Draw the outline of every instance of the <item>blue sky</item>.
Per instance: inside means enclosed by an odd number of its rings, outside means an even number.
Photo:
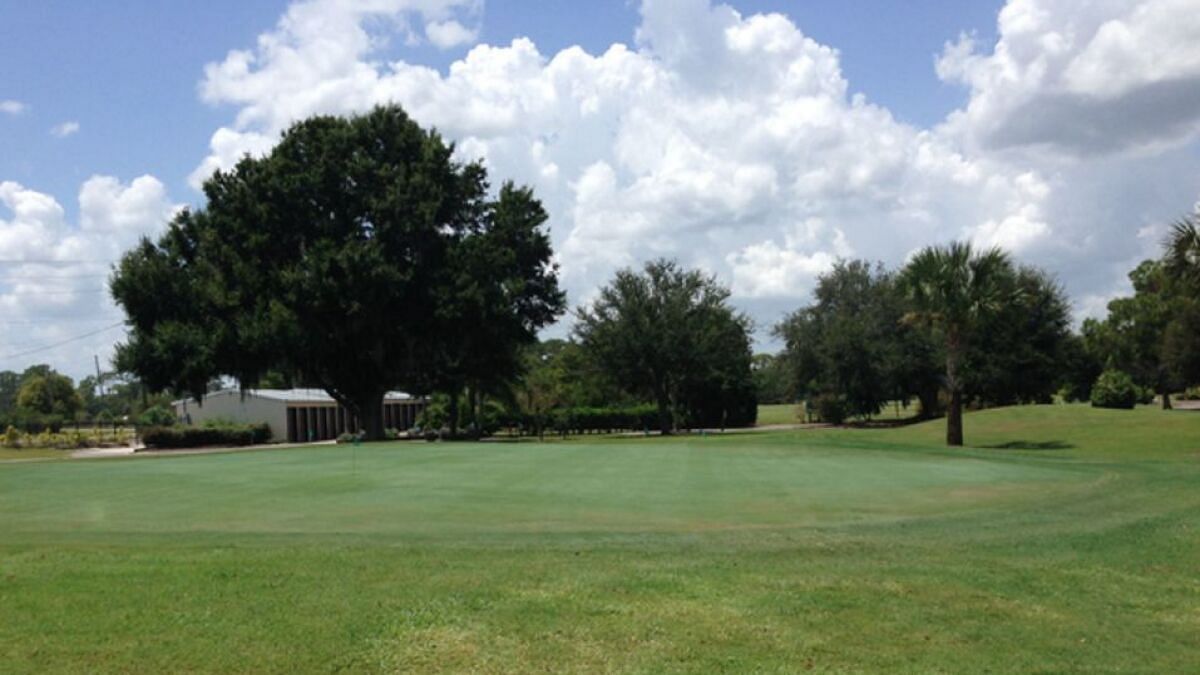
[[[1107,301],[1129,290],[1126,272],[1157,250],[1168,225],[1200,201],[1200,0],[854,0],[621,0],[580,2],[500,0],[287,0],[105,3],[0,0],[0,370],[46,361],[77,377],[91,370],[93,353],[105,361],[121,336],[120,313],[101,288],[110,263],[142,236],[157,236],[178,208],[202,205],[201,179],[245,154],[264,154],[292,122],[316,114],[351,114],[391,101],[456,142],[463,157],[484,160],[496,181],[510,179],[532,186],[551,214],[548,224],[571,305],[583,303],[618,269],[663,256],[709,271],[730,287],[734,302],[755,320],[762,349],[771,349],[770,326],[807,301],[817,278],[839,258],[861,258],[896,266],[923,245],[958,240],[998,247],[1057,276],[1072,300],[1076,320],[1103,314]]]
[[[17,100],[29,105],[28,113],[0,121],[0,176],[57,196],[72,217],[78,210],[73,196],[82,180],[96,173],[128,179],[147,173],[160,177],[176,198],[194,204],[200,196],[188,188],[186,178],[205,151],[212,131],[227,120],[229,111],[200,102],[196,91],[205,64],[222,59],[229,50],[251,47],[257,35],[272,27],[289,4],[282,0],[179,2],[148,0],[96,3],[56,0],[1,0],[0,7],[8,37],[0,43],[0,100]],[[917,2],[816,0],[811,1],[745,0],[732,3],[742,13],[786,12],[809,37],[842,50],[842,66],[852,89],[888,107],[899,119],[927,126],[936,123],[966,98],[964,89],[937,80],[933,58],[962,31],[977,33],[982,41],[994,40],[996,14],[1001,4],[995,1],[922,0]],[[636,4],[620,0],[558,1],[490,0],[483,9],[480,41],[505,45],[515,37],[528,36],[548,55],[575,44],[598,54],[617,41],[631,45],[639,17]],[[470,47],[442,51],[427,45],[412,49],[398,40],[380,56],[430,65],[443,70]],[[80,131],[64,139],[50,135],[51,127],[68,121],[79,122]]]

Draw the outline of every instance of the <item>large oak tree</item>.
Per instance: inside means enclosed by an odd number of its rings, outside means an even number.
[[[123,257],[111,281],[114,298],[126,311],[131,335],[118,350],[118,366],[140,376],[150,386],[201,395],[214,375],[232,376],[245,387],[255,386],[267,372],[283,372],[303,383],[319,386],[358,416],[369,439],[382,437],[381,397],[393,387],[422,393],[482,376],[488,361],[505,370],[521,345],[534,341],[538,329],[554,320],[564,307],[541,206],[529,191],[506,185],[491,197],[483,165],[455,161],[454,148],[435,132],[423,130],[398,107],[389,105],[352,118],[320,116],[294,124],[268,156],[242,159],[233,170],[215,173],[203,186],[207,201],[202,208],[181,213],[157,242],[146,240]]]

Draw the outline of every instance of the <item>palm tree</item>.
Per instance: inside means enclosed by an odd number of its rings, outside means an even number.
[[[1166,270],[1170,276],[1185,287],[1200,289],[1200,211],[1175,223],[1167,239],[1165,256]]]
[[[1009,257],[998,248],[976,253],[970,244],[957,242],[945,247],[927,247],[915,255],[901,273],[900,283],[914,310],[906,318],[930,325],[944,340],[946,368],[944,384],[950,399],[947,422],[947,445],[960,447],[963,443],[962,406],[963,381],[960,370],[974,332],[985,318],[999,309],[1012,295],[1013,268]]]

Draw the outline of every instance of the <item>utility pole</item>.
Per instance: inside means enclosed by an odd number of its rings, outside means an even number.
[[[96,372],[97,382],[97,386],[99,390],[99,396],[104,396],[105,394],[103,381],[99,364],[98,355],[94,355],[94,360]]]

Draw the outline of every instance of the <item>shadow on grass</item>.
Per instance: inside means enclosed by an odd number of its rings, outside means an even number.
[[[999,444],[982,446],[989,449],[1014,450],[1035,450],[1044,451],[1073,449],[1076,445],[1062,441],[1045,441],[1039,442],[1024,440],[1017,440]]]
[[[848,420],[841,426],[860,429],[880,429],[899,428],[928,421],[935,418],[923,418],[915,416],[903,418],[861,420]]]

